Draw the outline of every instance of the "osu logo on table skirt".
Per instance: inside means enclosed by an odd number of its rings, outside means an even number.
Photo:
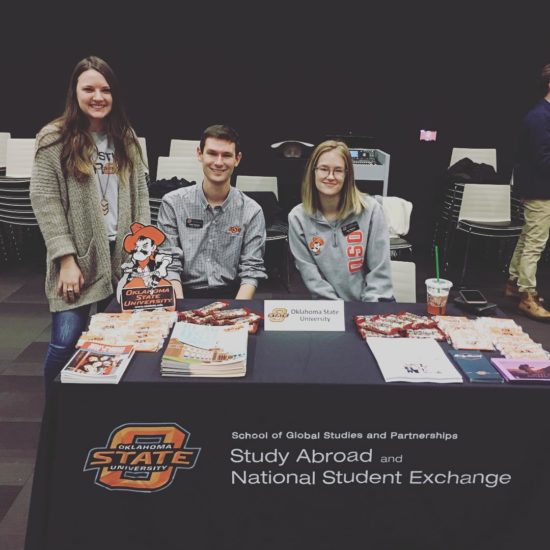
[[[187,444],[191,434],[174,422],[163,424],[125,424],[113,430],[105,447],[90,449],[83,471],[97,470],[95,483],[107,489],[140,492],[152,492],[164,489],[170,485],[179,469],[190,469],[194,467],[201,449],[188,447]]]

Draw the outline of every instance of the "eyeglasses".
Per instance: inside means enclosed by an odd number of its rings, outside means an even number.
[[[346,174],[346,170],[342,168],[338,167],[332,169],[326,166],[319,166],[315,168],[315,170],[321,178],[326,179],[331,173],[335,179],[343,179]]]

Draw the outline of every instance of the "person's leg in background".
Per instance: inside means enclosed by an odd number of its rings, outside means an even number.
[[[519,298],[519,293],[518,282],[521,258],[523,253],[525,237],[527,230],[527,226],[524,221],[523,227],[512,256],[509,267],[509,277],[504,292],[505,296]]]
[[[544,308],[536,290],[536,280],[537,266],[549,236],[550,226],[550,200],[525,200],[524,205],[525,226],[522,232],[523,242],[523,248],[519,259],[517,284],[521,299],[519,306],[519,310],[535,320],[550,321],[550,312]]]

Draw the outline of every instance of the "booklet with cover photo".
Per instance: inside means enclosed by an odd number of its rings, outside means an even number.
[[[248,324],[217,326],[201,325],[183,322],[177,322],[161,361],[161,375],[166,376],[232,377],[240,377],[246,375],[246,368],[248,333]]]
[[[477,351],[463,350],[452,350],[448,352],[471,383],[503,383],[504,381],[501,375],[485,356],[481,353]]]
[[[64,367],[61,372],[61,382],[66,383],[111,383],[115,384],[119,382],[131,359],[134,353],[134,346],[125,346],[107,345],[94,342],[83,342],[81,346]]]
[[[550,360],[513,359],[497,358],[492,358],[491,361],[502,374],[508,382],[550,382]]]

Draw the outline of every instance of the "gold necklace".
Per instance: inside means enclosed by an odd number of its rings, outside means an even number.
[[[109,204],[106,198],[106,195],[109,184],[110,177],[111,173],[109,172],[107,176],[106,184],[105,185],[105,189],[103,189],[101,179],[98,172],[96,173],[100,187],[101,193],[101,199],[100,203],[103,215],[106,216],[109,212]]]
[[[114,167],[112,162],[108,161],[108,155],[107,151],[99,151],[96,144],[97,155],[99,160],[100,154],[101,153],[104,155],[106,160],[104,164],[101,165],[101,168],[96,170],[96,175],[98,180],[101,193],[101,197],[100,204],[103,215],[106,216],[109,212],[109,204],[106,196],[110,180],[110,176],[113,172]],[[103,187],[100,175],[100,171],[103,176],[105,168],[107,168],[107,178],[105,184],[105,188]]]

